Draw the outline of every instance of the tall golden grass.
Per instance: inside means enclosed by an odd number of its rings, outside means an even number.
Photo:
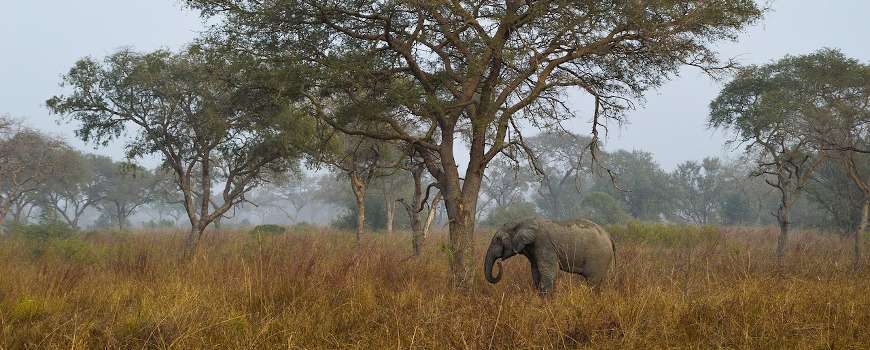
[[[0,238],[0,348],[79,349],[122,348],[193,349],[205,348],[372,349],[509,349],[522,348],[567,349],[750,348],[755,349],[870,348],[870,276],[866,263],[860,272],[850,271],[850,243],[835,236],[801,232],[792,238],[785,265],[781,269],[773,256],[773,230],[700,228],[632,224],[612,227],[617,239],[617,271],[598,295],[574,275],[562,274],[553,295],[541,299],[532,288],[527,263],[521,256],[507,261],[503,282],[490,286],[480,276],[471,290],[461,291],[450,289],[443,237],[432,237],[422,258],[410,258],[409,235],[369,235],[358,248],[348,233],[319,231],[254,238],[243,232],[212,232],[192,260],[181,257],[182,233],[89,234],[79,238],[42,241],[11,237]],[[480,231],[481,254],[491,232]]]

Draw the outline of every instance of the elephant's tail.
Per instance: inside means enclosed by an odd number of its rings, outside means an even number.
[[[615,243],[613,239],[608,234],[608,238],[609,238],[612,250],[612,261],[614,272],[615,273],[616,266],[617,262],[617,256],[615,247]]]

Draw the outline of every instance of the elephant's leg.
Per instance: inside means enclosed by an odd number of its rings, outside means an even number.
[[[604,276],[601,274],[591,274],[593,275],[585,276],[587,281],[591,287],[594,292],[599,293],[600,293],[601,288],[601,284],[602,284],[604,280]]]
[[[543,258],[538,260],[537,264],[540,276],[540,281],[538,287],[539,293],[545,295],[553,291],[556,276],[558,272],[558,263],[555,258]]]
[[[541,277],[540,271],[535,259],[529,259],[531,272],[532,277],[535,288],[539,290],[540,289]]]

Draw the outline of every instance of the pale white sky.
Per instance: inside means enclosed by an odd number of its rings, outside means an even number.
[[[76,125],[58,124],[55,116],[50,116],[44,106],[44,100],[61,91],[58,85],[61,76],[78,59],[85,56],[103,57],[124,46],[146,51],[161,48],[177,49],[193,39],[203,27],[197,13],[183,10],[176,0],[32,0],[26,1],[0,0],[0,113],[23,119],[28,125],[62,137],[81,149],[121,159],[123,152],[120,146],[96,149],[76,141],[72,133]],[[777,0],[772,2],[773,10],[762,23],[745,33],[737,43],[726,43],[721,46],[723,57],[736,57],[743,63],[765,63],[788,54],[805,54],[823,47],[839,48],[850,56],[870,63],[870,21],[866,18],[870,11],[870,0],[834,0],[826,1],[794,0]],[[725,155],[724,134],[705,129],[707,106],[721,86],[695,70],[687,69],[680,77],[647,95],[647,103],[629,115],[629,124],[619,128],[612,126],[606,145],[608,149],[638,149],[652,152],[663,167],[670,169],[682,161],[700,159],[706,156]],[[582,116],[568,124],[570,130],[588,135],[590,106],[580,104],[579,98],[574,104]]]

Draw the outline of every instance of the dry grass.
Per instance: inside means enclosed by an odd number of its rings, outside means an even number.
[[[39,242],[7,237],[0,239],[0,348],[173,348],[177,349],[218,348],[452,349],[567,348],[623,349],[706,348],[797,349],[808,348],[869,348],[870,340],[870,273],[849,271],[849,243],[828,235],[802,234],[792,239],[786,268],[778,269],[772,256],[773,232],[764,230],[670,229],[676,232],[687,230],[699,239],[681,240],[642,239],[632,233],[637,227],[612,227],[618,234],[618,271],[600,295],[593,294],[577,277],[562,274],[554,296],[542,300],[532,289],[526,260],[517,258],[508,261],[503,282],[493,287],[479,278],[473,290],[461,292],[447,288],[447,258],[440,248],[444,238],[433,237],[423,258],[409,260],[410,242],[405,236],[369,236],[360,249],[355,247],[350,235],[331,232],[302,232],[256,240],[243,233],[214,233],[193,261],[183,261],[178,254],[181,236],[168,233],[124,235],[94,234],[79,239]]]

